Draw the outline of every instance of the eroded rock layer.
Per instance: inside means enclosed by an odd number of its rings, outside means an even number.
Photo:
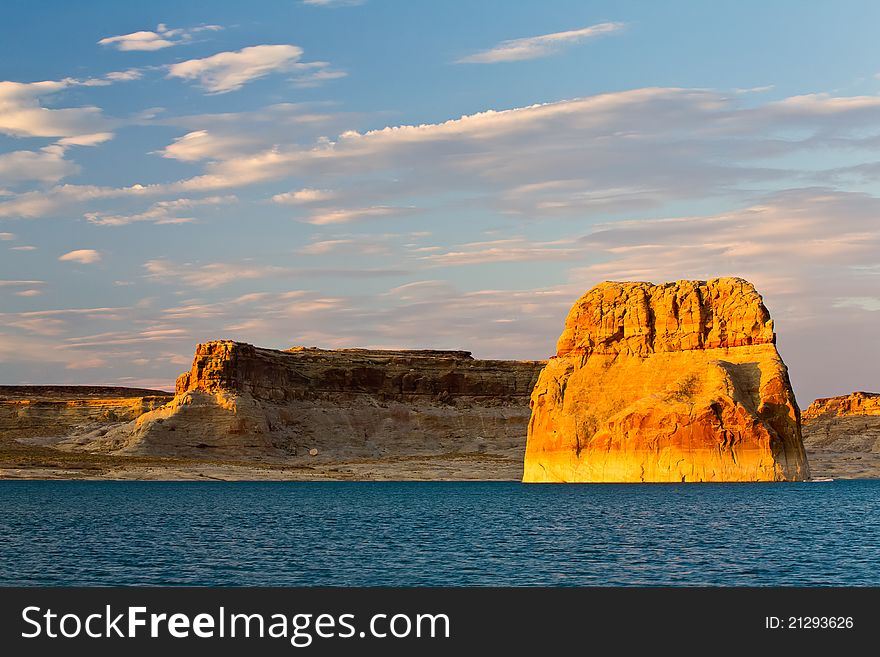
[[[880,455],[880,393],[855,392],[845,396],[817,399],[803,412],[803,436],[805,445],[812,451],[828,451],[846,453],[851,455],[866,454]]]
[[[605,282],[591,289],[572,306],[555,353],[542,371],[531,397],[532,414],[529,425],[523,480],[529,482],[641,482],[801,480],[810,476],[801,436],[799,412],[785,366],[776,349],[772,320],[759,294],[749,282],[735,277],[661,284]]]
[[[161,391],[115,387],[87,386],[0,386],[0,439],[14,439],[56,438],[60,440],[75,434],[104,428],[133,420],[145,413],[161,406],[171,400],[172,395]]]
[[[305,348],[277,351],[228,340],[199,344],[190,370],[178,378],[175,397],[169,404],[145,414],[126,427],[78,443],[78,447],[127,454],[279,459],[307,463],[356,458],[376,459],[445,454],[494,454],[508,459],[520,457],[529,411],[527,400],[543,362],[476,360],[463,351],[432,351],[326,350]]]

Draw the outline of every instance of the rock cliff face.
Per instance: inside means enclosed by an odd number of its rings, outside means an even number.
[[[568,316],[554,356],[543,369],[531,397],[532,415],[529,423],[523,480],[527,482],[641,482],[802,480],[810,476],[802,440],[799,412],[784,365],[776,349],[772,319],[752,284],[734,277],[662,284],[603,282],[577,300]]]
[[[529,415],[528,398],[543,362],[474,360],[467,351],[404,351],[293,349],[282,352],[231,341],[216,341],[198,345],[191,369],[178,378],[175,397],[169,404],[145,414],[125,428],[105,433],[78,447],[124,454],[161,455],[213,458],[283,459],[287,462],[317,463],[352,458],[380,459],[445,454],[486,454],[513,460],[521,458],[523,438]]]
[[[0,386],[0,439],[66,438],[74,434],[130,421],[170,401],[173,396],[161,391],[112,387],[84,386]]]
[[[803,434],[805,446],[810,452],[810,458],[822,463],[822,474],[833,476],[869,475],[876,477],[880,463],[880,393],[854,392],[847,396],[819,399],[812,403],[803,414]]]

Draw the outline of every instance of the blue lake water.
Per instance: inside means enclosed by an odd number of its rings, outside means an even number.
[[[356,585],[360,586],[587,585],[880,585],[880,480],[792,484],[527,485],[503,482],[182,483],[166,482],[0,481],[0,585]]]

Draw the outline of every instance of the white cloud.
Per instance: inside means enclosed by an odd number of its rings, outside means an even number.
[[[227,263],[210,263],[202,265],[186,264],[179,265],[168,261],[156,259],[147,262],[143,265],[147,272],[147,278],[166,283],[174,283],[181,282],[187,285],[200,288],[214,288],[236,281],[250,279],[256,279],[287,274],[289,270],[282,267],[264,265]]]
[[[333,239],[331,240],[322,240],[314,242],[298,250],[298,253],[306,255],[324,255],[338,250],[343,247],[352,247],[358,243],[352,239]]]
[[[190,162],[209,159],[227,158],[240,153],[253,145],[253,140],[246,136],[231,134],[222,134],[218,135],[205,130],[197,130],[177,138],[169,145],[160,152],[162,157]]]
[[[67,369],[77,370],[82,369],[94,369],[106,367],[108,363],[105,359],[99,358],[86,358],[72,361],[66,365]]]
[[[272,201],[279,204],[305,204],[319,202],[333,199],[337,195],[330,190],[326,190],[311,188],[303,188],[303,189],[277,194],[272,197]]]
[[[816,148],[872,148],[869,135],[880,122],[880,97],[803,97],[753,106],[742,106],[743,95],[704,90],[645,88],[499,111],[490,110],[439,123],[395,126],[366,132],[346,131],[334,140],[317,138],[311,146],[282,143],[250,153],[246,144],[236,143],[233,125],[251,122],[235,114],[190,120],[211,122],[211,130],[193,130],[162,153],[206,160],[202,174],[175,182],[114,188],[83,185],[64,185],[0,199],[0,217],[31,217],[48,215],[102,199],[205,193],[293,177],[306,189],[335,189],[334,206],[313,212],[319,221],[345,221],[347,214],[333,214],[341,207],[389,207],[412,202],[414,196],[442,193],[452,189],[500,212],[533,220],[567,215],[579,218],[653,208],[681,199],[705,199],[718,196],[744,197],[743,188],[800,176],[802,172],[768,167],[765,158],[803,153]],[[303,116],[288,108],[259,114],[265,124],[275,115],[298,121]],[[789,138],[793,128],[806,134],[802,139]]]
[[[457,63],[492,63],[525,60],[545,57],[556,53],[564,47],[574,44],[587,39],[620,31],[625,27],[625,23],[613,22],[606,22],[583,28],[537,36],[503,41],[491,49],[461,58]]]
[[[12,318],[0,318],[0,322],[7,328],[12,327],[20,329],[32,335],[53,336],[62,335],[64,331],[65,325],[65,321],[55,318],[27,318],[20,315],[13,315]]]
[[[8,232],[0,232],[0,241],[12,241],[16,239],[16,235],[12,233]]]
[[[346,77],[347,73],[345,71],[323,68],[323,69],[308,73],[293,79],[294,86],[301,88],[310,88],[319,86],[325,82]],[[323,66],[329,66],[329,64],[324,62],[318,63]]]
[[[0,280],[0,288],[5,287],[16,287],[40,285],[44,283],[43,281],[35,280]]]
[[[585,246],[572,239],[567,239],[548,242],[529,240],[521,237],[488,241],[468,243],[447,251],[421,256],[421,259],[433,265],[444,266],[482,264],[498,262],[556,261],[583,257],[588,250]]]
[[[121,51],[154,51],[191,42],[195,34],[206,31],[217,31],[223,28],[217,25],[205,25],[192,28],[169,29],[165,24],[159,24],[155,31],[139,31],[127,34],[104,38],[98,41],[98,45],[109,46]]]
[[[49,146],[37,151],[16,151],[0,154],[0,182],[7,183],[16,183],[24,181],[56,182],[61,179],[79,172],[79,167],[74,163],[64,158],[64,148],[59,146]]]
[[[376,278],[401,275],[404,271],[397,269],[318,268],[312,269],[298,268],[257,263],[249,261],[237,262],[215,262],[203,264],[191,263],[178,264],[165,259],[154,259],[144,263],[145,278],[167,284],[182,284],[196,288],[213,289],[244,280],[270,278],[280,279],[294,277],[333,277]]]
[[[113,133],[109,132],[102,132],[98,133],[88,134],[62,138],[57,143],[62,146],[93,146],[107,141],[113,138]]]
[[[781,138],[793,126],[822,135],[849,130],[853,135],[880,122],[880,98],[851,99],[852,103],[818,99],[808,105],[771,103],[746,109],[738,106],[740,96],[705,90],[667,89],[640,89],[500,111],[487,111],[436,124],[404,125],[366,132],[346,131],[334,141],[318,139],[312,147],[278,145],[269,149],[209,162],[205,174],[177,183],[177,189],[203,191],[251,184],[295,176],[318,187],[344,179],[349,190],[359,180],[368,180],[375,205],[394,205],[389,193],[429,193],[452,189],[478,192],[503,211],[532,217],[591,214],[655,207],[671,200],[733,193],[742,186],[790,177],[797,172],[767,167],[761,158],[796,153],[822,145],[810,139],[796,140]]]
[[[310,6],[329,8],[348,6],[354,6],[362,4],[367,0],[302,0],[302,4]]]
[[[296,45],[262,45],[247,47],[237,51],[221,52],[206,58],[189,60],[171,65],[169,69],[169,77],[176,77],[188,80],[196,80],[200,86],[210,93],[225,93],[239,89],[245,84],[273,73],[291,72],[310,68],[315,65],[299,63],[303,50]]]
[[[418,245],[412,240],[418,240],[429,235],[418,233],[379,233],[364,233],[352,234],[345,234],[330,236],[323,239],[316,239],[311,243],[297,250],[297,253],[305,255],[325,256],[329,254],[342,252],[356,254],[360,256],[391,256],[401,252],[401,247],[407,249],[413,249]]]
[[[75,137],[109,132],[110,122],[97,107],[84,107],[52,109],[41,106],[42,98],[71,87],[80,86],[88,86],[89,82],[70,78],[58,81],[46,81],[30,83],[23,83],[8,81],[0,81],[0,133],[16,137]]]
[[[66,261],[75,262],[83,264],[93,264],[98,262],[101,260],[101,256],[98,251],[90,249],[81,249],[68,252],[59,257],[59,261]]]
[[[0,202],[0,217],[37,217],[46,216],[70,208],[75,205],[103,199],[128,198],[175,193],[175,187],[163,185],[144,185],[136,184],[126,187],[117,188],[87,185],[62,184],[43,191],[29,191],[18,194],[9,200]]]
[[[835,307],[843,308],[848,307],[853,307],[868,311],[880,311],[880,298],[876,297],[842,297],[837,299],[833,305]]]
[[[133,68],[128,70],[107,73],[104,77],[107,81],[114,82],[131,81],[140,79],[143,75],[142,69]]]
[[[29,289],[24,290],[14,293],[18,296],[23,297],[32,297],[41,295],[43,293],[42,290],[30,288],[32,289]]]
[[[309,216],[305,221],[315,225],[324,225],[348,223],[365,219],[371,219],[412,213],[415,208],[405,207],[374,206],[374,207],[346,209],[336,209],[317,212]]]
[[[551,353],[566,311],[579,290],[550,288],[465,291],[442,281],[411,280],[370,296],[329,294],[314,290],[294,290],[289,292],[218,298],[212,303],[199,303],[167,308],[162,316],[171,325],[187,327],[191,335],[212,334],[220,326],[228,337],[266,346],[316,345],[324,347],[445,348],[473,350],[478,357],[544,358]]]
[[[15,251],[33,251],[37,250],[37,247],[30,245],[21,245],[23,246],[10,247],[10,250]]]
[[[333,103],[325,102],[309,103],[277,103],[249,111],[152,118],[148,120],[151,125],[166,125],[185,129],[184,134],[176,137],[172,143],[156,152],[164,157],[188,162],[203,161],[220,161],[254,154],[281,144],[300,143],[309,143],[330,132],[341,131],[349,126],[350,114],[336,110]]]
[[[327,112],[336,104],[329,102],[316,102],[312,103],[276,103],[253,110],[238,112],[226,112],[178,116],[170,117],[152,122],[199,131],[204,130],[213,135],[232,136],[272,134],[268,140],[269,144],[282,142],[284,136],[298,140],[300,135],[299,131],[306,127],[321,131],[331,122],[343,124],[351,117],[347,114],[339,111]],[[155,113],[155,108],[147,118],[152,120],[162,112]]]
[[[86,213],[85,217],[90,223],[106,226],[118,226],[147,221],[158,224],[172,224],[189,223],[196,220],[192,217],[180,216],[181,213],[200,206],[208,206],[229,205],[237,202],[237,197],[233,195],[213,196],[197,199],[182,198],[174,200],[159,201],[153,204],[146,210],[140,213],[124,215],[96,212]]]
[[[867,298],[877,289],[877,281],[864,272],[880,265],[880,199],[863,193],[837,191],[823,188],[806,188],[774,193],[749,207],[717,215],[626,221],[603,225],[582,239],[582,244],[601,256],[600,261],[573,272],[573,279],[597,282],[601,280],[644,280],[661,281],[685,278],[708,278],[719,275],[740,275],[750,280],[770,298],[786,304],[789,318],[811,319],[821,324],[823,313],[840,298]]]

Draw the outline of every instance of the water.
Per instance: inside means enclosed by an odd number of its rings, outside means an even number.
[[[446,585],[738,585],[880,585],[880,480],[789,484],[530,485],[502,482],[446,482],[240,483],[21,481],[0,482],[0,585]]]

